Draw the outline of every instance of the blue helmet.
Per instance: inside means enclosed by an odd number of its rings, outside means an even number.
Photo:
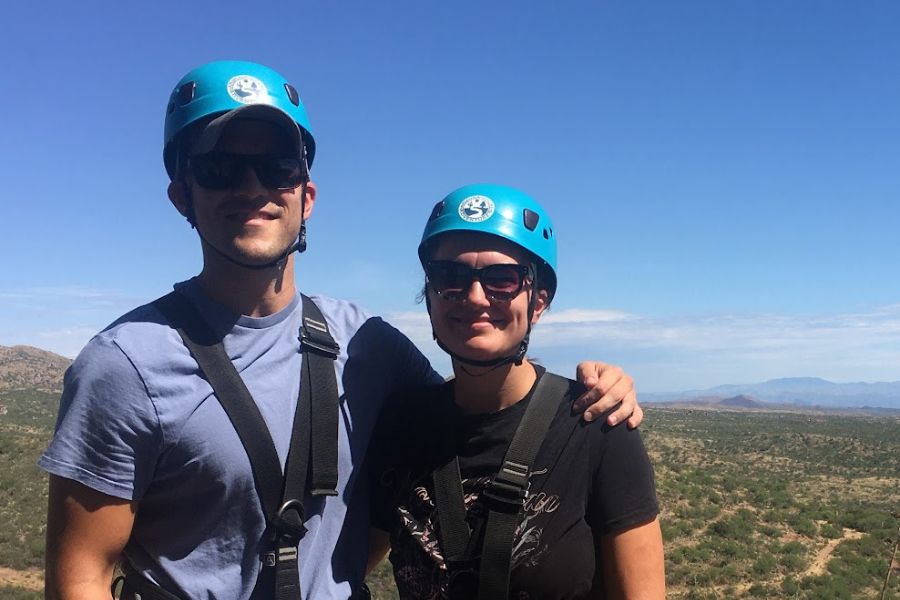
[[[456,189],[436,204],[426,224],[418,250],[420,259],[423,264],[428,260],[432,243],[437,237],[450,232],[479,232],[497,236],[510,241],[527,251],[535,258],[540,287],[547,290],[550,298],[554,296],[557,285],[557,250],[555,234],[551,219],[542,206],[531,197],[512,187],[490,184],[473,184]]]
[[[315,155],[315,141],[312,134],[307,114],[296,89],[282,75],[267,67],[256,63],[244,61],[214,61],[201,66],[187,73],[174,88],[167,107],[164,135],[164,162],[170,178],[174,178],[177,167],[177,143],[179,134],[188,126],[204,118],[217,116],[252,105],[268,105],[285,114],[298,126],[306,152],[307,163],[311,166]]]

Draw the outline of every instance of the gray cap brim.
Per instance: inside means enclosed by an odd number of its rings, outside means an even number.
[[[270,122],[288,134],[291,143],[298,157],[303,156],[303,144],[301,131],[299,126],[290,115],[281,109],[272,105],[257,103],[238,107],[215,118],[205,127],[193,149],[193,154],[203,154],[213,151],[229,124],[236,119],[247,119]]]

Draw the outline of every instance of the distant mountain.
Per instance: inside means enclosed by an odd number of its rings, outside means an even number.
[[[780,409],[782,405],[776,405],[760,401],[754,398],[744,395],[739,395],[731,397],[711,396],[703,396],[692,398],[686,398],[665,403],[667,406],[690,409],[731,410],[763,411]],[[645,404],[652,404],[654,402],[650,402]]]
[[[71,360],[57,354],[29,346],[20,345],[11,347],[0,346],[0,391],[23,389],[39,390],[49,392],[59,392],[62,388],[63,375]]]
[[[820,378],[799,377],[776,379],[756,384],[722,385],[709,389],[664,393],[641,393],[641,400],[649,402],[671,402],[707,398],[732,398],[738,396],[747,396],[759,401],[770,404],[833,408],[845,407],[849,408],[874,407],[900,409],[900,381],[869,383],[835,383]]]

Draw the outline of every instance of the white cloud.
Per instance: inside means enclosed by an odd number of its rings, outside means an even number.
[[[670,391],[710,387],[725,383],[747,383],[788,376],[818,376],[837,381],[887,381],[900,379],[900,303],[861,312],[812,315],[795,315],[775,313],[749,314],[644,316],[611,309],[578,308],[548,313],[532,334],[531,353],[552,369],[565,374],[571,373],[577,360],[596,358],[618,363],[635,376],[644,389],[650,391]],[[393,313],[389,318],[436,362],[447,360],[431,341],[431,331],[426,312]]]
[[[606,323],[633,320],[635,316],[622,311],[612,310],[584,309],[566,309],[561,311],[549,311],[542,317],[540,322],[544,325],[562,324],[571,323]]]

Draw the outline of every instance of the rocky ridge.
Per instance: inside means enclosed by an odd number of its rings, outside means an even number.
[[[50,392],[59,392],[62,388],[63,375],[71,360],[57,354],[34,347],[22,345],[12,346],[0,346],[0,391],[4,391],[20,389],[33,389]]]

